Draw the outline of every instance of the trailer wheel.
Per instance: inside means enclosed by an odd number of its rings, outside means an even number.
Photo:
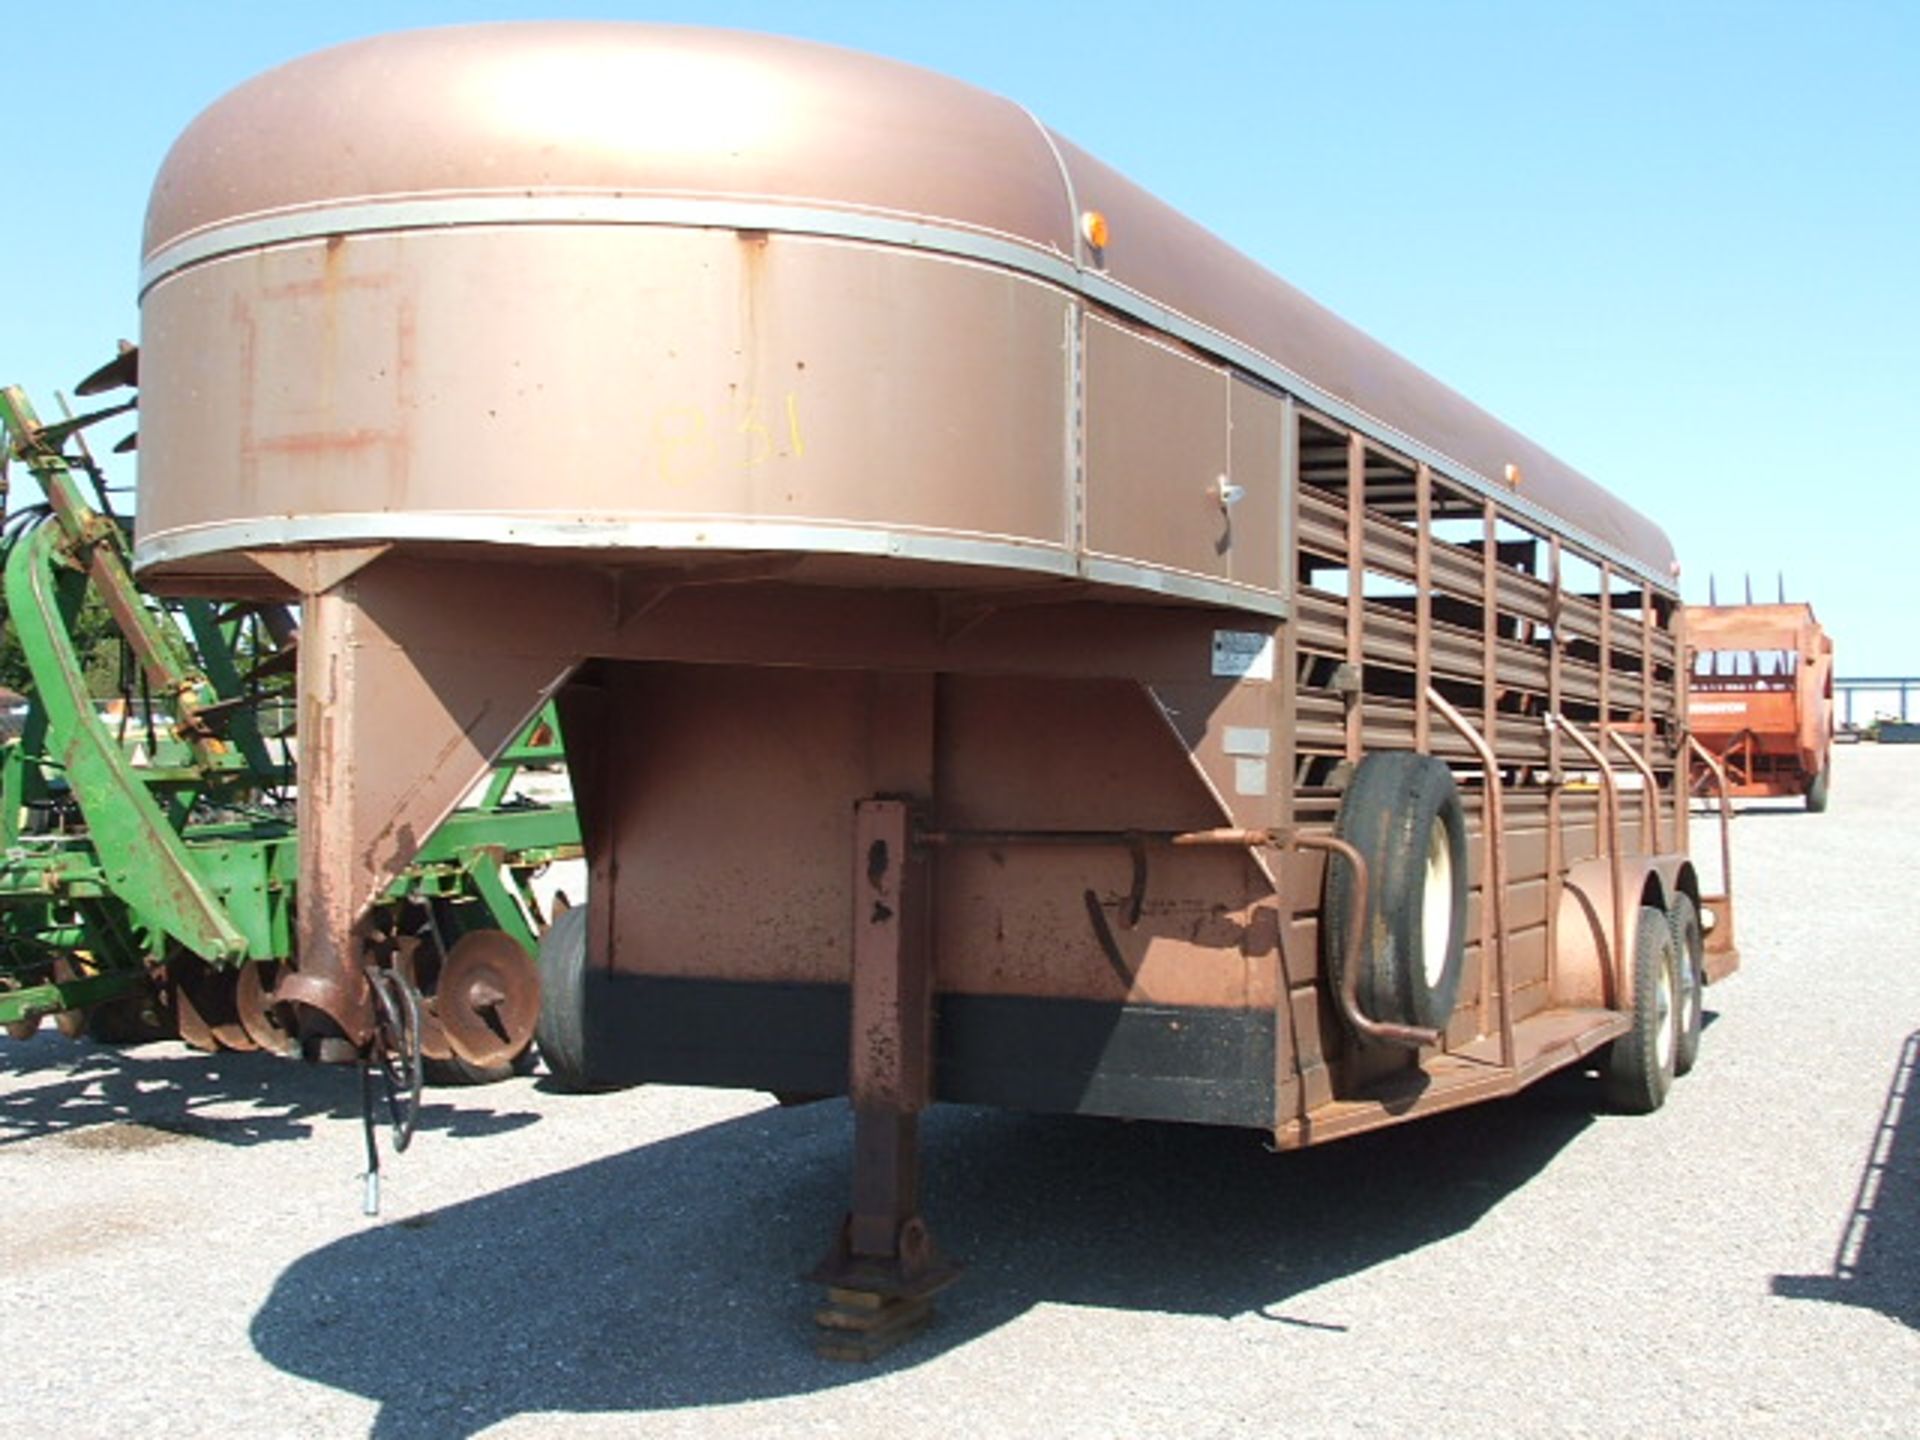
[[[1357,989],[1361,1009],[1370,1019],[1444,1029],[1455,1005],[1463,971],[1468,869],[1465,820],[1457,788],[1448,766],[1430,756],[1400,750],[1367,754],[1356,769],[1343,797],[1334,832],[1361,852],[1368,869],[1367,916],[1354,917],[1350,866],[1337,855],[1330,861],[1323,909],[1329,970],[1339,981],[1349,933],[1356,922],[1365,925]]]
[[[1830,766],[1823,766],[1810,782],[1805,793],[1805,807],[1809,813],[1824,813],[1828,805]]]
[[[589,1093],[625,1088],[596,1078],[589,1068],[586,1043],[587,906],[578,904],[556,917],[541,940],[537,959],[541,989],[541,1004],[536,1029],[536,1043],[555,1088],[574,1093]]]
[[[1704,940],[1699,911],[1692,897],[1682,892],[1676,894],[1669,913],[1669,919],[1678,953],[1678,1014],[1674,1059],[1675,1076],[1685,1076],[1697,1062],[1703,1024],[1704,962]]]
[[[1634,956],[1634,1000],[1631,1029],[1609,1047],[1603,1069],[1605,1091],[1610,1106],[1625,1113],[1644,1114],[1657,1110],[1664,1103],[1674,1077],[1679,1035],[1681,972],[1680,947],[1665,911],[1644,905],[1639,911]]]

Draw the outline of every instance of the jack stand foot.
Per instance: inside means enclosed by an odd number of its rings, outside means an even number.
[[[827,1359],[858,1361],[873,1360],[913,1336],[933,1317],[933,1297],[959,1277],[961,1267],[940,1255],[920,1218],[911,1217],[900,1226],[892,1256],[856,1255],[850,1245],[851,1217],[843,1224],[833,1249],[808,1278],[827,1287],[826,1303],[815,1312],[817,1353]]]

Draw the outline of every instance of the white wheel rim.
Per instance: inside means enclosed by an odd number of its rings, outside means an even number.
[[[1670,940],[1663,953],[1660,980],[1655,997],[1655,1054],[1660,1070],[1665,1071],[1672,1067],[1677,1035],[1674,1021],[1676,1009],[1676,967],[1673,947]]]
[[[1446,971],[1453,919],[1453,892],[1451,850],[1448,831],[1443,819],[1437,816],[1430,827],[1426,853],[1422,899],[1422,966],[1425,983],[1429,990],[1438,986]]]

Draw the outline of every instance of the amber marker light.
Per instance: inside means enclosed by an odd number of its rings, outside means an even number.
[[[1083,212],[1080,218],[1081,230],[1084,238],[1091,247],[1097,250],[1105,250],[1109,239],[1109,227],[1107,219],[1103,213],[1097,210],[1090,209]]]

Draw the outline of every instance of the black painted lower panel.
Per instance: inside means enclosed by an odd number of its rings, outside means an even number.
[[[935,1027],[936,1098],[1028,1110],[1269,1128],[1274,1120],[1275,1023],[1271,1011],[1109,1004],[1063,999],[945,994],[938,998]],[[587,1029],[589,1068],[603,1079],[625,1083],[646,1081],[822,1094],[846,1092],[850,996],[845,986],[600,974],[589,983]]]
[[[939,1001],[936,1031],[936,1092],[940,1099],[1031,1110],[1271,1128],[1274,1112],[1275,1025],[1272,1011],[1108,1004],[1074,1000],[1001,996],[945,995]]]
[[[845,986],[766,982],[729,982],[594,972],[586,989],[588,1069],[596,1078],[618,1083],[654,1082],[836,1095],[847,1091],[849,994]]]

